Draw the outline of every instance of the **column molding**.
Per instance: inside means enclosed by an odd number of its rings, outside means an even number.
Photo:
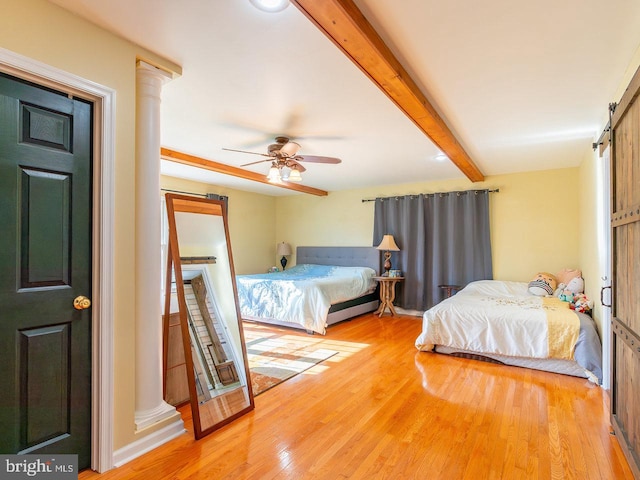
[[[135,423],[137,432],[179,414],[175,408],[164,401],[162,393],[162,358],[161,239],[160,164],[160,109],[162,85],[172,78],[170,74],[143,61],[138,61],[136,71],[136,113],[135,204],[135,258],[136,290],[135,313],[136,322],[135,409]]]

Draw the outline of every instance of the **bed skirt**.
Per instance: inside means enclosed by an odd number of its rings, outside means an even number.
[[[440,345],[436,345],[434,349],[435,352],[441,353],[464,358],[468,358],[511,366],[521,367],[578,377],[587,379],[594,383],[598,384],[598,378],[583,368],[576,362],[571,360],[557,359],[551,359],[525,358],[508,356],[489,353],[480,353],[467,351]]]

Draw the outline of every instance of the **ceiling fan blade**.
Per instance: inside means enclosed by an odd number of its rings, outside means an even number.
[[[265,160],[261,160],[254,162],[249,163],[241,165],[239,166],[244,167],[261,163],[271,161],[270,159],[263,159]]]
[[[345,139],[345,136],[333,135],[310,134],[295,135],[296,140],[341,140]]]
[[[272,157],[272,155],[261,153],[247,151],[241,150],[232,149],[226,148],[222,148],[222,150],[230,151],[234,152],[245,153],[250,154],[263,156],[268,157]]]
[[[303,156],[298,155],[292,159],[298,161],[303,161],[313,163],[339,164],[341,161],[340,159],[333,157],[316,156],[308,155],[301,155]]]

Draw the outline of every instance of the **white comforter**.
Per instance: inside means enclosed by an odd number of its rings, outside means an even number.
[[[269,274],[247,275],[237,275],[237,282],[239,302],[242,318],[255,320],[268,319],[298,324],[308,330],[324,334],[328,312],[331,305],[361,296],[375,290],[375,270],[365,267],[347,267],[312,265],[298,265],[287,271]]]
[[[546,308],[543,303],[543,298],[528,294],[527,283],[484,280],[471,283],[458,293],[440,303],[424,313],[422,332],[416,341],[416,347],[421,350],[432,350],[435,345],[443,345],[471,351],[520,357],[549,358],[550,352]]]

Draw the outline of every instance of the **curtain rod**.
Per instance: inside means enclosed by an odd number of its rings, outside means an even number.
[[[436,192],[432,193],[401,195],[385,197],[377,197],[383,199],[388,199],[408,197],[423,195],[428,196],[438,195],[442,196],[447,195],[454,193],[457,193],[458,195],[465,194],[472,192],[479,193],[477,192],[498,193],[500,189],[482,189],[480,190],[453,191],[451,192]],[[377,198],[372,199],[362,199],[362,203],[369,202],[374,202]]]
[[[199,196],[206,197],[207,195],[205,194],[189,192],[174,190],[169,189],[161,188],[161,191],[173,193],[184,194],[195,196]]]

